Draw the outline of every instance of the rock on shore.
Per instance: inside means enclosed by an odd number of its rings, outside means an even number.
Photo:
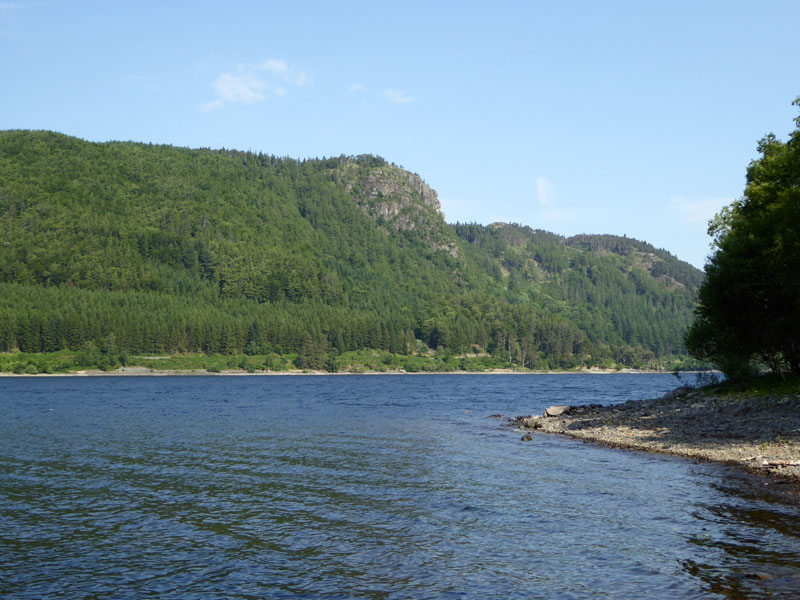
[[[562,407],[549,407],[542,416],[519,417],[514,421],[520,426],[547,433],[559,434],[616,447],[679,455],[695,459],[734,463],[752,470],[775,473],[800,483],[800,394],[759,397],[736,395],[715,396],[687,388],[679,388],[660,398],[607,406],[594,405]]]

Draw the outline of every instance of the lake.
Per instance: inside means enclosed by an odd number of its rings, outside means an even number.
[[[800,596],[800,511],[762,480],[720,465],[597,447],[557,436],[536,435],[530,443],[494,412],[510,417],[540,413],[550,404],[611,403],[660,395],[678,385],[674,377],[662,374],[564,375],[489,375],[64,377],[0,378],[0,596],[19,598],[133,598],[152,596],[191,598],[471,598],[791,598]]]

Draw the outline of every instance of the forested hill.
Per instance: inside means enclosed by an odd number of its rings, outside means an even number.
[[[682,337],[691,319],[701,272],[665,252],[629,238],[584,235],[570,238],[515,225],[446,224],[436,194],[420,177],[374,156],[300,160],[229,150],[190,149],[128,142],[92,143],[52,132],[4,131],[0,141],[0,350],[50,351],[110,341],[130,352],[298,353],[302,364],[313,368],[342,352],[367,348],[404,353],[430,349],[452,354],[488,353],[525,367],[544,368],[621,364],[643,366],[685,355]]]

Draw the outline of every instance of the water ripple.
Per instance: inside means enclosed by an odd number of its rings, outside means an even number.
[[[608,402],[661,394],[675,384],[671,376],[426,376],[414,377],[14,379],[1,381],[0,454],[0,594],[14,598],[179,596],[183,598],[751,598],[790,597],[800,581],[800,515],[797,508],[765,492],[759,481],[714,465],[694,465],[684,460],[608,450],[554,437],[537,437],[528,445],[489,413],[528,414],[553,403]]]

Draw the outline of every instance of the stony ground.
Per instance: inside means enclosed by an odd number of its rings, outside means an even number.
[[[629,402],[616,406],[550,407],[543,416],[519,417],[515,421],[523,427],[547,433],[561,434],[580,439],[618,447],[679,455],[696,459],[735,463],[750,470],[791,479],[800,484],[800,394],[760,397],[707,395],[687,388],[680,388],[658,399]]]

